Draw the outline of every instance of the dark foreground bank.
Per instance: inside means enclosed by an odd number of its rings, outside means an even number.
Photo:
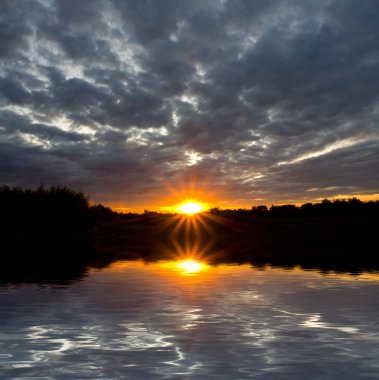
[[[99,249],[107,249],[116,255],[131,257],[135,255],[147,258],[155,259],[188,255],[196,255],[212,263],[227,262],[250,262],[254,264],[269,264],[273,265],[314,267],[335,270],[379,269],[379,223],[376,218],[354,217],[349,218],[343,217],[324,218],[320,217],[308,217],[292,218],[288,217],[266,218],[247,217],[235,218],[220,217],[205,213],[196,217],[174,216],[168,217],[160,216],[140,217],[127,221],[120,221],[107,224],[97,236],[95,242]]]
[[[356,273],[369,270],[379,270],[379,224],[377,220],[369,218],[354,219],[338,218],[331,219],[315,218],[247,218],[233,219],[204,214],[193,217],[165,216],[159,215],[141,216],[105,223],[91,237],[66,239],[51,236],[23,239],[1,239],[1,251],[0,282],[32,282],[65,284],[79,280],[87,275],[89,271],[98,268],[103,268],[118,260],[131,260],[140,259],[147,262],[165,259],[178,259],[186,257],[193,257],[213,265],[225,263],[241,264],[246,263],[262,267],[267,265],[288,268],[298,266],[326,271],[332,271]]]

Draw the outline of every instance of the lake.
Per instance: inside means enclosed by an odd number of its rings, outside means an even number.
[[[196,262],[170,261],[145,262],[137,260],[116,262],[103,269],[92,269],[82,278],[67,284],[31,283],[27,284],[2,282],[0,288],[0,377],[4,379],[223,379],[371,379],[379,377],[379,272],[354,274],[322,273],[316,270],[291,269],[221,264],[214,266]]]

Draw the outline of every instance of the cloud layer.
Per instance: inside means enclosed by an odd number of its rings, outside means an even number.
[[[86,1],[10,0],[0,2],[0,182],[12,185],[28,186],[59,184],[71,186],[89,193],[94,201],[135,208],[155,206],[177,189],[197,188],[213,196],[213,202],[222,207],[305,200],[342,194],[379,194],[379,23],[379,4],[376,0],[356,1],[311,0],[219,1],[140,0],[130,1]]]

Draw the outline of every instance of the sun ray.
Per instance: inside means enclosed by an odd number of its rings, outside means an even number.
[[[197,219],[197,223],[203,227],[208,233],[214,235],[214,230],[212,228],[206,221],[203,217],[203,215],[199,215],[199,217]],[[199,230],[200,232],[200,228],[199,226]]]

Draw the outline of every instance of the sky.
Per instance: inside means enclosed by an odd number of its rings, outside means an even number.
[[[215,207],[250,207],[257,204],[299,203],[341,196],[361,196],[364,200],[379,198],[379,2],[375,0],[245,0],[134,0],[73,0],[1,0],[0,5],[0,184],[30,188],[54,185],[66,186],[87,193],[92,202],[105,204],[121,211],[160,210],[185,198],[196,198]]]

